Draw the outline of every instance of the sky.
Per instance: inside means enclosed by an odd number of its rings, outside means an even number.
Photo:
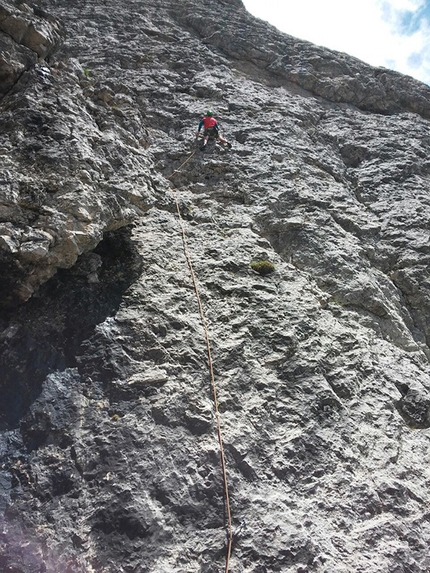
[[[430,0],[362,0],[358,2],[350,0],[242,0],[250,14],[269,22],[280,30],[298,38],[323,46],[352,55],[372,65],[385,67],[412,76],[430,86]]]

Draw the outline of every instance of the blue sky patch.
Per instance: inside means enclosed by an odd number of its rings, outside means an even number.
[[[399,33],[406,35],[411,35],[419,30],[423,21],[425,21],[430,25],[430,0],[426,0],[422,7],[421,7],[415,11],[403,11],[399,12]]]
[[[408,65],[413,69],[419,69],[423,64],[423,58],[422,54],[415,52],[411,54],[410,54],[407,60]]]

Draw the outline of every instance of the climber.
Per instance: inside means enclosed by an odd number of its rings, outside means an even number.
[[[208,140],[210,138],[218,139],[219,142],[226,145],[229,149],[232,147],[230,143],[219,134],[219,127],[217,121],[213,116],[213,111],[208,110],[205,115],[201,120],[198,127],[198,131],[196,133],[196,137],[199,137],[202,127],[204,128],[203,135],[203,143],[201,147],[200,146],[201,151],[205,151]]]

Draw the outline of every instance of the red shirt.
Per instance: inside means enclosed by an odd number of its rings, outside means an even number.
[[[211,116],[206,116],[202,119],[203,123],[204,129],[207,129],[213,127],[217,124],[217,122],[215,118]]]

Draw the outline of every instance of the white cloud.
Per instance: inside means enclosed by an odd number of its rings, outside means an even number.
[[[326,47],[350,54],[376,66],[388,67],[417,78],[430,84],[430,27],[427,19],[421,19],[412,32],[408,33],[402,23],[408,12],[416,15],[419,9],[426,7],[426,0],[362,0],[358,3],[353,3],[346,0],[301,0],[297,2],[287,2],[283,0],[244,0],[245,7],[256,16],[270,22],[284,32]]]
[[[414,11],[425,5],[425,0],[378,0],[380,4],[386,4],[394,10],[399,11]]]

